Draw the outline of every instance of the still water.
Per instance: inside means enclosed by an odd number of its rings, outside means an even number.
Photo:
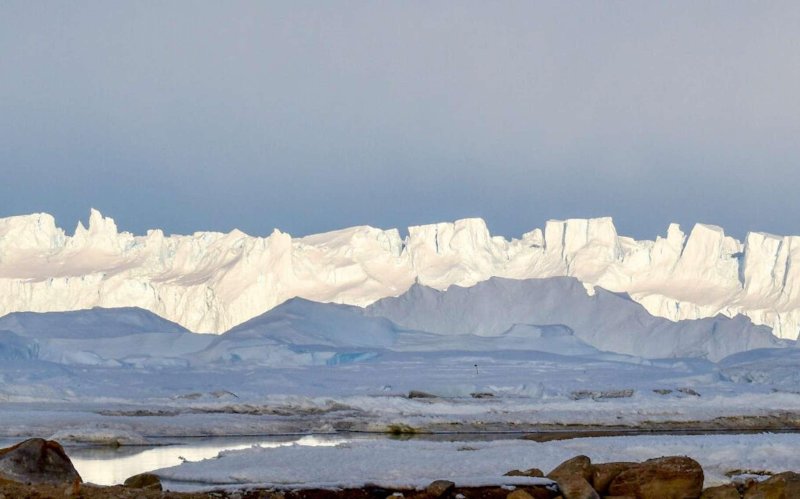
[[[66,451],[84,481],[101,485],[110,485],[122,483],[127,478],[137,474],[180,464],[185,461],[196,461],[216,457],[221,451],[228,450],[244,449],[256,446],[271,448],[290,445],[329,446],[340,444],[352,440],[336,435],[306,435],[302,436],[257,437],[220,437],[164,440],[160,445],[128,447],[103,447],[67,446]]]
[[[151,445],[113,447],[107,446],[65,445],[65,449],[73,464],[85,482],[101,485],[121,484],[126,479],[134,475],[180,464],[186,461],[197,461],[216,457],[221,451],[244,449],[256,446],[271,448],[294,445],[309,446],[332,446],[357,440],[392,438],[406,440],[411,436],[394,436],[383,433],[338,433],[330,434],[264,436],[212,437],[179,437],[151,438]],[[415,437],[430,440],[468,441],[477,440],[483,441],[510,438],[509,433],[483,434],[448,434],[421,436]],[[20,442],[23,438],[0,438],[0,448],[7,447]]]

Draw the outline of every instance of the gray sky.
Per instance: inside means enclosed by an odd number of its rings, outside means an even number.
[[[515,237],[551,218],[614,216],[620,233],[651,238],[664,232],[669,221],[716,223],[740,238],[748,229],[800,235],[800,2],[411,2],[198,2],[5,2],[0,11],[0,216],[48,211],[69,231],[93,206],[116,219],[120,228],[138,233],[157,226],[176,233],[239,228],[251,234],[268,234],[274,226],[298,235],[363,224],[387,228],[481,216],[494,232]]]

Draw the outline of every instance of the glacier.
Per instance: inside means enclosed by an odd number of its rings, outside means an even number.
[[[670,225],[665,236],[641,241],[619,235],[611,218],[554,220],[515,239],[493,236],[481,218],[410,227],[406,238],[396,229],[385,230],[363,226],[297,238],[277,230],[267,237],[254,237],[237,230],[228,233],[198,232],[191,235],[167,235],[157,229],[140,236],[118,230],[114,220],[92,209],[87,227],[79,222],[72,236],[57,226],[54,217],[45,213],[0,218],[0,315],[18,311],[61,311],[106,307],[140,307],[194,331],[222,333],[295,297],[364,307],[383,298],[399,296],[416,283],[443,291],[451,286],[469,287],[493,277],[521,279],[567,276],[579,279],[591,295],[597,287],[627,294],[650,313],[673,321],[744,314],[755,324],[769,326],[777,337],[795,339],[800,329],[800,237],[750,232],[743,242],[726,235],[722,228],[697,223],[687,235],[676,223]]]
[[[741,315],[731,318],[722,316],[674,322],[653,316],[627,296],[597,288],[592,296],[587,295],[585,289],[577,279],[569,277],[555,277],[540,279],[516,280],[492,278],[469,287],[452,286],[444,292],[416,284],[402,296],[382,299],[366,308],[366,315],[387,318],[399,326],[441,335],[456,334],[470,334],[488,337],[495,337],[532,326],[558,325],[569,329],[579,339],[599,350],[649,358],[670,357],[697,357],[717,361],[735,353],[760,348],[778,348],[788,342],[777,339],[767,327],[754,325]]]
[[[65,365],[154,368],[170,367],[223,369],[248,366],[279,367],[332,365],[392,357],[394,353],[521,351],[602,359],[618,362],[641,362],[643,358],[699,358],[714,362],[745,350],[783,348],[791,343],[774,336],[767,326],[756,326],[744,316],[675,321],[653,316],[627,296],[598,288],[591,297],[575,277],[556,277],[521,280],[492,278],[467,288],[452,285],[446,292],[416,284],[401,296],[382,299],[366,307],[316,302],[296,297],[220,335],[194,333],[143,308],[94,309],[65,312],[14,312],[0,318],[0,356],[10,359],[37,359]]]

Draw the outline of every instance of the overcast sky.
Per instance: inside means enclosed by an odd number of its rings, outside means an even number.
[[[70,232],[93,206],[115,218],[120,228],[138,233],[157,226],[173,233],[239,228],[254,235],[267,235],[275,226],[296,236],[362,224],[388,228],[474,217],[484,217],[494,233],[515,237],[551,218],[613,216],[622,234],[649,238],[665,233],[668,222],[718,224],[740,238],[748,229],[800,235],[800,2],[531,2],[343,2],[143,2],[4,2],[0,3],[0,216],[46,211]]]

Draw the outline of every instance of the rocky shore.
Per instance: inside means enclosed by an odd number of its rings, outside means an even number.
[[[53,498],[84,498],[88,499],[113,498],[149,499],[153,498],[302,499],[610,499],[779,499],[800,498],[800,474],[792,472],[755,476],[744,471],[728,484],[703,489],[704,474],[699,462],[684,456],[670,456],[639,462],[592,463],[587,456],[577,456],[564,462],[546,474],[539,469],[511,470],[504,476],[513,477],[515,485],[504,484],[501,478],[496,486],[464,487],[445,479],[435,481],[426,487],[417,489],[395,489],[369,484],[359,488],[285,490],[278,488],[251,488],[182,492],[163,491],[159,476],[147,473],[129,478],[124,485],[100,486],[84,483],[59,443],[40,439],[30,439],[8,448],[0,449],[0,499]],[[520,484],[519,477],[530,477],[530,483]]]

